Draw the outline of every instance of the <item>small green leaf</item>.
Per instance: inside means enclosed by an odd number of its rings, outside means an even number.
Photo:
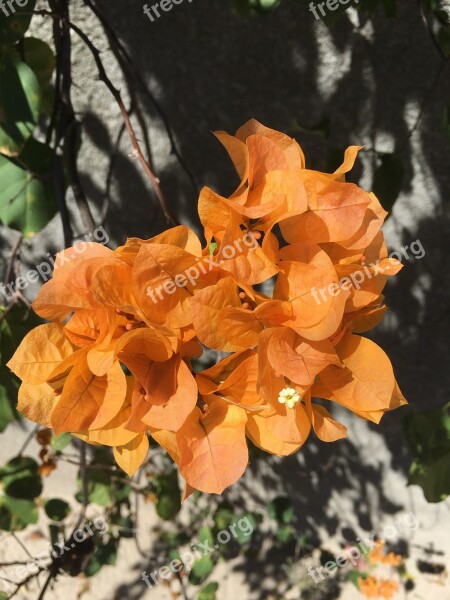
[[[194,585],[198,585],[208,577],[211,573],[214,567],[213,559],[209,556],[205,556],[195,561],[192,567],[191,571],[189,575],[189,581]]]
[[[18,155],[33,132],[39,116],[41,103],[41,89],[35,74],[29,66],[21,61],[17,53],[3,55],[0,61],[0,153],[10,156]]]
[[[198,600],[216,600],[216,593],[220,585],[216,582],[210,582],[199,591]]]
[[[446,57],[450,57],[450,26],[444,26],[439,29],[437,39],[439,44],[442,50]]]
[[[292,522],[294,517],[294,509],[290,498],[283,496],[279,496],[268,504],[268,513],[270,517],[280,523],[288,524]]]
[[[0,498],[0,529],[11,531],[24,529],[28,525],[37,523],[39,514],[38,509],[33,501],[14,498],[12,498],[6,495],[1,497]]]
[[[293,528],[289,525],[284,526],[277,528],[276,537],[281,543],[286,543],[293,539]]]
[[[215,527],[218,531],[222,531],[228,528],[230,524],[232,524],[234,517],[234,513],[230,504],[223,502],[217,508],[213,516]]]
[[[30,13],[35,10],[36,0],[29,0],[24,7],[20,7],[16,4],[13,3],[14,11],[4,2],[5,11],[0,11],[0,46],[11,46],[21,39],[27,30],[29,26],[32,16]]]
[[[104,507],[111,506],[113,501],[110,477],[108,473],[100,471],[92,471],[89,473],[88,486],[88,499],[90,503],[97,504]],[[76,495],[76,499],[80,502],[82,502],[81,490],[82,486],[81,480],[79,478],[78,483],[79,491]]]
[[[177,515],[181,508],[181,493],[178,481],[178,472],[176,469],[172,469],[167,473],[161,474],[154,478],[153,483],[155,487],[157,496],[156,509],[157,512],[160,517],[165,520],[171,520]]]
[[[51,446],[55,452],[61,452],[71,443],[72,439],[72,435],[66,432],[61,434],[57,437],[54,433],[50,442]]]
[[[43,88],[49,84],[51,80],[55,66],[55,57],[51,48],[43,40],[31,37],[24,38],[23,49],[24,59],[26,64],[31,68],[36,76],[38,81],[42,88]]]
[[[407,442],[413,454],[413,462],[410,469],[409,478],[409,483],[421,486],[428,502],[439,502],[450,496],[450,403],[444,408],[432,411],[406,415],[403,422]]]
[[[0,191],[0,220],[6,225],[23,233],[26,238],[31,238],[49,222],[57,212],[57,205],[53,177],[54,153],[51,148],[31,138],[24,147],[18,159],[10,158],[0,155],[0,177],[2,184]]]
[[[0,471],[0,478],[3,484],[4,493],[14,498],[30,500],[40,495],[42,491],[42,480],[38,472],[38,464],[32,458],[26,457],[16,457],[7,463]]]
[[[17,418],[17,414],[14,408],[14,396],[10,394],[11,386],[15,386],[16,381],[14,376],[9,373],[6,369],[0,367],[0,375],[2,383],[0,383],[0,433],[4,431],[9,424]],[[17,392],[17,387],[13,387]]]
[[[251,513],[244,513],[237,517],[234,521],[239,525],[232,529],[236,540],[238,544],[242,545],[246,544],[250,542],[255,531],[257,526],[257,519],[255,515]],[[242,521],[245,521],[245,527],[239,526],[240,521],[242,524]]]
[[[57,522],[61,521],[65,518],[70,514],[70,505],[65,501],[60,499],[51,499],[45,502],[44,508],[47,515],[51,520]]]
[[[108,565],[112,566],[116,564],[117,557],[118,543],[116,539],[112,538],[105,544],[98,546],[95,552],[90,559],[84,571],[85,575],[88,577],[95,575],[104,565]]]

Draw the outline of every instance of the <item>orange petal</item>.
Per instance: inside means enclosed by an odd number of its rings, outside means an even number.
[[[197,407],[183,427],[177,432],[177,441],[180,453],[180,472],[190,486],[207,493],[221,494],[224,489],[239,479],[244,472],[248,462],[248,453],[245,435],[246,414],[243,410],[218,399],[210,404],[208,414],[204,417]]]
[[[114,447],[114,456],[117,463],[131,478],[141,466],[147,456],[149,448],[149,443],[147,435],[145,433],[141,433],[126,445],[118,446]]]
[[[334,400],[352,410],[367,411],[388,410],[394,389],[395,381],[392,366],[388,357],[375,343],[368,339],[348,334],[336,347],[336,351],[346,368],[340,369],[334,366],[330,366],[319,375],[319,381],[312,389],[313,396]]]
[[[192,315],[192,321],[197,332],[199,340],[208,347],[218,350],[229,352],[242,349],[244,343],[240,346],[224,338],[222,333],[218,330],[218,324],[223,309],[228,306],[240,307],[241,303],[238,294],[237,286],[231,277],[226,277],[214,285],[195,292],[191,305]]]
[[[127,390],[126,378],[119,364],[115,365],[108,374],[102,377],[97,377],[91,373],[85,361],[81,361],[74,366],[65,383],[61,397],[52,414],[52,425],[57,435],[63,432],[82,432],[90,428],[97,429],[107,425],[119,412],[123,404]]]
[[[64,329],[62,325],[54,323],[38,326],[27,334],[16,351],[14,355],[6,365],[24,382],[32,384],[40,384],[45,382],[53,370],[67,357],[73,354],[73,348],[71,342],[64,336]]]

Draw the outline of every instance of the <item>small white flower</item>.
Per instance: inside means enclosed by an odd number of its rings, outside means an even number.
[[[301,398],[294,388],[285,387],[280,393],[277,401],[281,404],[286,404],[287,407],[292,409],[299,402]]]

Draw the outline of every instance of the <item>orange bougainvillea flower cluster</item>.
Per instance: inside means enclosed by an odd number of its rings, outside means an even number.
[[[353,166],[359,147],[348,148],[342,166],[331,174],[306,169],[304,154],[296,141],[253,120],[242,127],[235,136],[217,132],[236,168],[241,183],[228,199],[205,187],[200,194],[199,209],[206,245],[186,226],[175,227],[149,240],[131,239],[114,251],[93,243],[82,252],[77,246],[60,253],[53,279],[44,285],[32,306],[38,315],[50,321],[27,334],[8,366],[22,379],[18,409],[28,418],[59,433],[70,432],[89,443],[111,446],[118,464],[131,476],[147,457],[149,434],[177,461],[188,493],[194,489],[218,494],[242,476],[248,463],[247,438],[267,452],[284,456],[299,450],[313,429],[320,440],[331,442],[346,437],[346,428],[334,419],[319,399],[338,403],[362,418],[378,424],[384,413],[404,404],[388,357],[374,342],[360,335],[377,325],[385,313],[382,291],[388,276],[396,274],[402,265],[389,258],[381,229],[386,214],[375,196],[344,180],[346,174]],[[207,370],[194,373],[192,360],[201,356],[204,347],[227,353],[225,358]]]
[[[381,579],[373,576],[370,576],[366,578],[358,578],[358,586],[362,594],[363,594],[368,598],[390,600],[395,596],[399,589],[398,581]]]

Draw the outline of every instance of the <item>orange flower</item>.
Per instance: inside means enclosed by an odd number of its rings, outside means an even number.
[[[399,588],[398,582],[393,580],[382,580],[370,575],[367,579],[360,578],[357,580],[360,591],[368,598],[382,598],[386,600],[390,600],[397,592]]]
[[[371,330],[386,312],[382,292],[388,277],[396,274],[402,266],[389,258],[381,227],[386,215],[375,196],[344,180],[360,148],[348,148],[342,166],[330,175],[306,169],[304,154],[296,141],[251,119],[233,136],[217,133],[235,165],[241,183],[228,199],[206,188],[200,193],[199,214],[204,228],[205,248],[195,233],[183,225],[146,240],[132,238],[114,252],[96,243],[67,249],[57,256],[53,279],[44,285],[32,306],[37,313],[49,322],[28,333],[8,365],[21,380],[18,409],[28,418],[59,433],[69,432],[89,443],[110,446],[119,465],[131,476],[145,460],[151,435],[176,461],[186,482],[185,498],[195,489],[218,494],[241,477],[248,463],[247,438],[268,452],[282,456],[293,453],[305,443],[312,428],[320,440],[331,442],[346,437],[346,430],[316,398],[338,403],[362,418],[378,423],[384,414],[407,403],[399,390],[389,358],[375,343],[356,334]],[[203,347],[229,353],[225,359],[197,374],[192,367],[192,359],[201,356]],[[375,589],[375,582],[365,579],[366,590]],[[393,565],[398,559],[390,554],[383,559]]]

